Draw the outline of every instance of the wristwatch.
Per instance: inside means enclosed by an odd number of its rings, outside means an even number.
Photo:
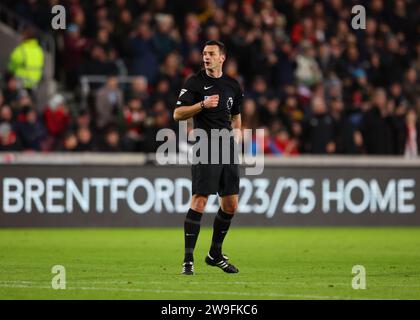
[[[201,101],[200,103],[201,109],[204,109],[205,108],[204,101]]]

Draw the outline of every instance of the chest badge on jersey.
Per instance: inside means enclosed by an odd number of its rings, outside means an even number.
[[[226,106],[226,107],[229,112],[232,108],[233,104],[233,98],[231,97],[229,97],[227,101]]]

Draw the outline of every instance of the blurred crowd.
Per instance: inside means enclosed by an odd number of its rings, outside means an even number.
[[[322,154],[398,154],[415,157],[420,149],[420,129],[418,120],[420,112],[420,6],[417,0],[372,1],[316,0],[195,0],[120,0],[14,1],[4,0],[9,7],[45,31],[50,32],[51,7],[56,4],[64,4],[67,14],[67,30],[54,31],[58,49],[56,78],[70,91],[77,91],[80,86],[79,77],[83,75],[105,75],[107,82],[92,86],[87,107],[70,110],[63,95],[56,93],[40,113],[33,107],[32,88],[22,89],[16,75],[11,70],[5,79],[0,97],[0,150],[85,151],[100,151],[153,152],[157,149],[156,132],[162,128],[178,128],[172,117],[175,101],[186,78],[202,68],[202,44],[208,40],[219,40],[225,43],[228,53],[223,72],[237,79],[242,85],[245,95],[242,110],[243,129],[265,129],[264,153],[276,155]],[[351,25],[352,16],[351,9],[357,3],[366,7],[366,29],[354,30]],[[255,152],[260,145],[255,138],[247,148],[248,152]],[[127,85],[118,81],[123,74],[133,79]]]

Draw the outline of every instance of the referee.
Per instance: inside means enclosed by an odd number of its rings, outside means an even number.
[[[207,41],[203,50],[204,69],[189,78],[180,93],[173,116],[176,121],[188,119],[192,117],[194,121],[194,129],[200,128],[206,132],[209,138],[211,134],[211,129],[228,130],[241,129],[241,107],[243,96],[239,83],[234,79],[222,73],[222,67],[226,57],[225,45],[218,41]],[[228,261],[228,257],[222,253],[222,244],[238,205],[239,183],[239,165],[230,158],[230,162],[225,164],[220,161],[216,164],[211,163],[209,154],[208,163],[192,164],[192,201],[184,223],[185,254],[182,269],[182,275],[194,275],[194,262],[193,253],[200,229],[200,223],[209,195],[218,193],[221,205],[215,218],[213,226],[213,233],[211,247],[204,261],[209,265],[218,267],[227,273],[238,273],[238,269]],[[229,142],[230,150],[223,150],[219,144],[219,155],[228,151],[233,154],[233,147],[235,142],[232,137]],[[239,135],[234,139],[239,143]],[[208,144],[210,150],[211,143],[209,139]]]

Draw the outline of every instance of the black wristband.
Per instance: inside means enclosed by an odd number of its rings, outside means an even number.
[[[205,108],[204,103],[204,101],[201,101],[200,103],[201,109],[204,109]]]

